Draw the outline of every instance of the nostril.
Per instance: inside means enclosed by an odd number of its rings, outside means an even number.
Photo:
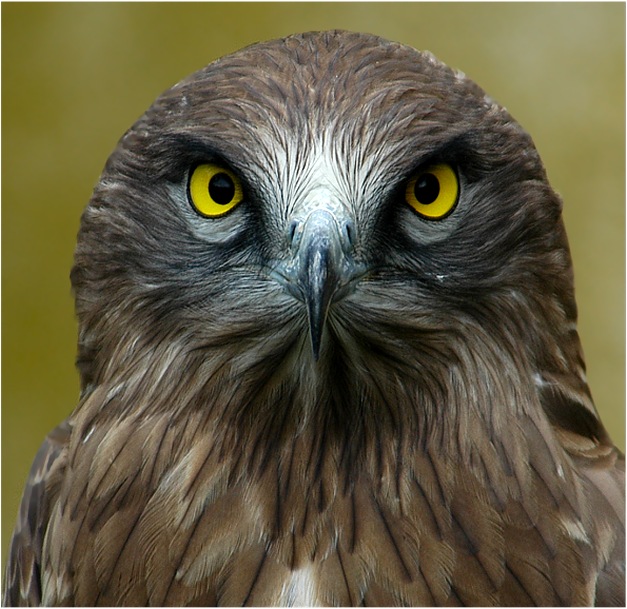
[[[349,220],[344,224],[343,233],[343,241],[346,247],[352,249],[355,244],[355,227],[353,222]]]
[[[289,226],[288,237],[288,241],[291,248],[297,245],[296,240],[297,242],[297,230],[299,226],[299,222],[297,220],[293,220]]]

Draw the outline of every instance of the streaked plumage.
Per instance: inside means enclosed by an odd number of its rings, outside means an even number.
[[[5,604],[145,605],[339,604],[344,605],[624,605],[624,461],[599,420],[587,384],[576,322],[572,269],[558,196],[552,190],[531,139],[509,115],[473,83],[427,54],[368,35],[327,31],[252,46],[212,64],[165,92],[124,137],[108,162],[82,219],[72,277],[78,317],[82,400],[67,421],[49,436],[36,458],[24,496],[7,567]],[[408,206],[408,182],[436,164],[452,168],[460,186],[455,205],[439,219],[426,219]],[[241,186],[243,199],[222,215],[207,218],[190,204],[195,167],[218,165]]]

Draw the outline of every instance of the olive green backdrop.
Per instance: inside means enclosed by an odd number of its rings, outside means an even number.
[[[32,459],[44,435],[76,406],[79,380],[73,366],[76,332],[69,275],[80,214],[116,141],[162,90],[215,58],[253,42],[307,30],[339,28],[371,32],[434,52],[439,58],[469,75],[506,107],[533,136],[555,188],[562,194],[575,268],[581,335],[587,359],[590,385],[598,408],[614,440],[624,448],[625,294],[625,6],[621,4],[394,4],[384,3],[312,4],[4,4],[2,8],[2,553],[3,562],[22,489]]]

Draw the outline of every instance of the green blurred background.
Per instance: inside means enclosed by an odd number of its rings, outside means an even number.
[[[3,563],[28,467],[44,435],[71,411],[78,399],[78,378],[74,368],[76,329],[68,275],[80,216],[105,161],[120,136],[164,89],[214,59],[253,42],[301,31],[336,28],[371,32],[432,52],[448,64],[463,71],[503,104],[533,136],[554,187],[562,194],[575,268],[581,335],[586,354],[590,384],[598,408],[614,440],[625,448],[625,4],[473,4],[348,3],[314,4],[123,4],[2,4],[2,8],[2,484],[2,557]]]

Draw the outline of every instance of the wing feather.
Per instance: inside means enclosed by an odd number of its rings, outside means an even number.
[[[72,427],[69,420],[65,420],[48,434],[36,455],[30,470],[21,502],[16,525],[11,541],[5,575],[5,586],[3,598],[3,606],[25,606],[40,605],[42,596],[42,548],[52,509],[55,504],[66,467],[67,459],[67,447]]]

